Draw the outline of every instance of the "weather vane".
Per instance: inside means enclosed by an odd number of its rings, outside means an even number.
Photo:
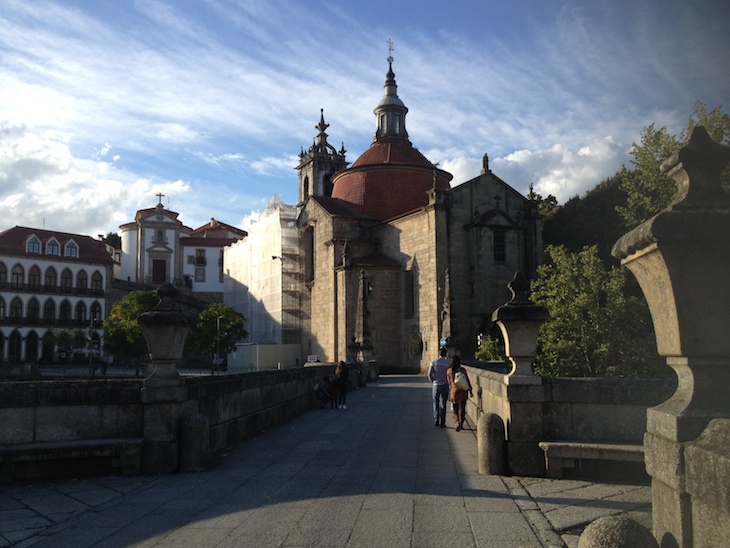
[[[387,59],[388,62],[391,63],[393,62],[392,52],[394,51],[394,46],[393,42],[389,39],[385,42],[388,44],[389,55]]]

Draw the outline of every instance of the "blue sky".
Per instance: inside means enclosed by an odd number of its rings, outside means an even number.
[[[16,224],[93,235],[106,233],[133,219],[137,209],[155,206],[157,192],[185,225],[196,228],[213,218],[241,227],[276,194],[290,205],[297,200],[297,153],[311,145],[323,107],[330,141],[337,149],[344,143],[350,163],[369,147],[376,126],[372,110],[382,97],[390,38],[399,95],[409,109],[407,125],[412,144],[454,176],[453,185],[479,175],[482,155],[489,154],[491,171],[525,194],[531,181],[539,194],[555,194],[561,202],[585,192],[629,162],[629,150],[643,127],[653,122],[679,134],[698,99],[730,109],[730,5],[724,0],[690,2],[641,0],[532,1],[506,0],[406,1],[180,0],[77,0],[55,1],[1,0],[0,17],[0,231]]]

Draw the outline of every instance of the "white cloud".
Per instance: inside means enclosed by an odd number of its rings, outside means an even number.
[[[551,194],[557,197],[561,203],[576,195],[581,195],[597,184],[615,173],[622,162],[626,161],[626,146],[617,143],[609,136],[604,138],[596,139],[574,150],[559,142],[546,149],[530,150],[519,150],[500,158],[495,158],[491,163],[492,171],[521,192],[526,192],[529,184],[533,182],[535,191],[544,196]]]

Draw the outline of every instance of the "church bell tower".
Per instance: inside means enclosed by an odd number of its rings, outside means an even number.
[[[299,156],[301,162],[297,165],[299,185],[299,204],[303,203],[310,196],[320,196],[331,197],[333,188],[331,178],[334,173],[346,168],[348,163],[345,157],[346,151],[343,145],[339,152],[326,141],[328,136],[324,131],[330,126],[324,122],[323,108],[321,114],[319,124],[315,127],[319,132],[314,143],[306,153],[303,148]]]

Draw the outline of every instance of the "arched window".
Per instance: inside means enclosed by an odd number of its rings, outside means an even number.
[[[55,302],[51,299],[49,299],[45,302],[44,307],[43,318],[45,323],[50,324],[54,323],[55,317]]]
[[[71,289],[72,285],[73,277],[71,271],[67,268],[62,271],[61,277],[61,287],[63,290],[67,290]]]
[[[41,281],[41,272],[37,265],[31,267],[29,273],[29,277],[28,281],[29,289],[36,290],[40,289]]]
[[[84,302],[81,301],[76,304],[75,310],[75,319],[77,324],[86,324],[86,310],[87,312],[86,306]]]
[[[46,247],[46,255],[60,256],[60,246],[58,241],[53,238],[47,242]]]
[[[78,292],[85,292],[88,288],[88,278],[87,274],[84,270],[80,270],[77,274],[76,281],[76,287]]]
[[[91,277],[91,287],[92,291],[99,292],[103,291],[103,278],[101,274],[96,270]]]
[[[71,317],[71,307],[70,303],[65,299],[60,305],[59,314],[59,319],[62,324],[69,324]]]
[[[73,241],[66,243],[65,250],[65,256],[74,258],[78,257],[78,246]]]
[[[102,322],[102,312],[101,305],[95,300],[90,307],[90,318],[95,321]]]
[[[33,253],[40,254],[41,250],[41,242],[36,236],[32,236],[27,242],[27,253]]]
[[[11,284],[13,288],[22,288],[24,280],[24,269],[19,265],[14,265],[12,272],[12,279]]]
[[[4,263],[0,262],[0,287],[4,287],[7,283],[7,268]]]
[[[4,320],[6,316],[6,307],[4,299],[0,298],[0,321]]]
[[[54,267],[49,267],[46,271],[44,285],[46,290],[55,290],[57,285],[57,273]]]
[[[40,307],[37,299],[33,298],[28,302],[27,315],[28,322],[37,323],[39,319],[39,313]]]
[[[16,320],[21,320],[22,316],[23,307],[22,302],[19,298],[15,297],[11,302],[10,309],[10,318]]]

